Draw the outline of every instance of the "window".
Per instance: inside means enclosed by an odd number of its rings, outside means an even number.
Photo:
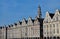
[[[48,29],[48,24],[47,27]]]
[[[45,22],[43,23],[48,23],[48,19],[47,19],[43,21]]]
[[[53,24],[54,29],[55,28],[55,24]]]
[[[46,28],[45,24],[43,27],[44,28]]]
[[[46,32],[43,33],[46,34]]]
[[[57,33],[59,33],[59,29],[57,29]]]
[[[52,34],[52,25],[50,23],[50,34]]]
[[[59,28],[57,23],[57,33],[59,33]]]
[[[50,32],[47,32],[47,36],[49,33]]]
[[[58,15],[58,20],[60,20],[60,15]]]
[[[56,17],[56,21],[58,21],[58,17]]]
[[[53,32],[55,35],[55,24],[53,24]]]
[[[34,28],[32,26],[31,29],[34,36]]]
[[[52,28],[52,25],[50,23],[50,28]]]
[[[25,36],[27,36],[27,33],[25,33]]]
[[[53,33],[55,34],[55,29],[53,29]]]
[[[48,23],[48,19],[47,18],[46,23]]]

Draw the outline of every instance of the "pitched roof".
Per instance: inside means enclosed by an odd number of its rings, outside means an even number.
[[[33,24],[35,20],[36,19],[32,19]]]
[[[49,13],[50,17],[53,18],[54,14],[53,13]]]

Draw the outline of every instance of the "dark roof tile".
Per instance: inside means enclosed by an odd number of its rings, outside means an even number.
[[[53,13],[49,13],[50,17],[53,18],[54,14]]]

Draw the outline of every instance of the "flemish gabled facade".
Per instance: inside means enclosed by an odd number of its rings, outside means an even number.
[[[2,39],[2,35],[1,37],[2,34],[2,32],[1,28],[3,27],[0,27],[0,38]]]
[[[34,18],[36,19],[32,19],[32,17],[29,17],[27,21],[24,17],[22,20],[22,21],[17,22],[13,24],[7,25],[7,28],[6,26],[0,27],[0,39],[60,39],[60,11],[58,9],[55,11],[55,15],[54,13],[46,12],[46,17],[44,19],[41,17],[42,15],[40,6],[38,6],[38,15]]]
[[[1,38],[0,39],[39,39],[43,37],[40,37],[44,34],[39,32],[43,32],[42,28],[40,28],[44,25],[42,24],[43,22],[43,18],[41,17],[42,13],[41,15],[41,9],[39,5],[38,8],[38,14],[36,18],[34,19],[31,18],[33,17],[29,17],[27,21],[24,17],[23,20],[13,24],[8,25],[8,27],[2,28],[0,29],[0,33],[3,33],[1,34],[0,35]],[[2,38],[3,37],[5,38]]]
[[[0,39],[6,39],[6,27],[0,27]]]
[[[54,12],[56,13],[54,14],[47,12],[46,11],[46,16],[43,22],[43,35],[44,39],[60,39],[60,11],[58,9]]]

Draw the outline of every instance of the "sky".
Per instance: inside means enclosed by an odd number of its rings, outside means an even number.
[[[17,22],[23,19],[24,18],[26,18],[26,21],[29,17],[30,16],[34,19],[36,15],[37,17],[37,13],[38,5],[40,5],[42,14],[43,19],[45,17],[46,11],[48,11],[52,13],[53,13],[57,10],[55,9],[60,9],[60,0],[0,0],[0,26],[2,26],[12,24]]]

